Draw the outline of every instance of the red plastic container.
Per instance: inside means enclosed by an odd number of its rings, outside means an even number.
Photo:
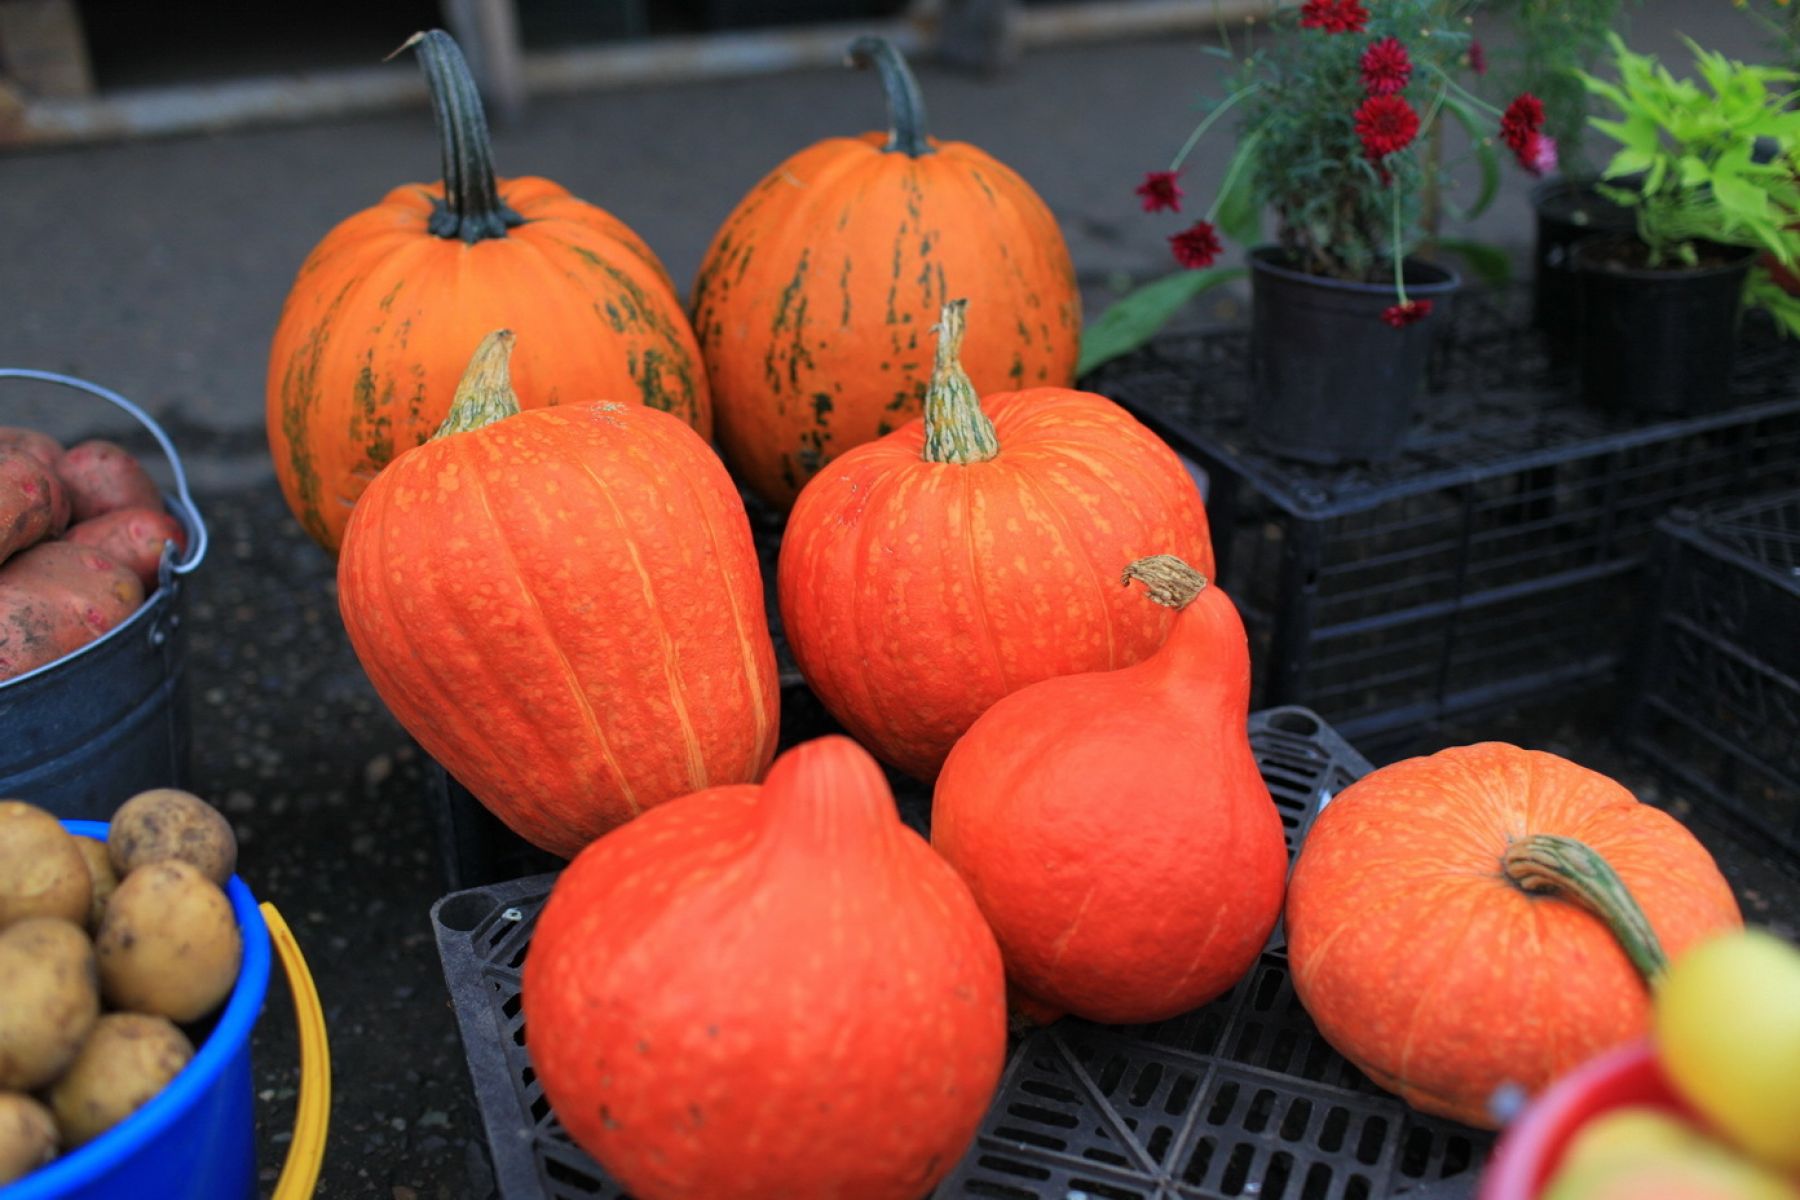
[[[1694,1111],[1680,1099],[1660,1069],[1648,1038],[1600,1055],[1560,1080],[1536,1099],[1502,1137],[1483,1176],[1477,1200],[1536,1200],[1556,1169],[1570,1140],[1586,1122],[1609,1110],[1629,1105],[1653,1105],[1697,1121]]]

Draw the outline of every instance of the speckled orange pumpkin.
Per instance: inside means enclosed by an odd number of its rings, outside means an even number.
[[[687,425],[667,414],[637,405],[573,403],[520,413],[505,376],[512,335],[501,331],[482,342],[439,436],[401,456],[373,482],[350,517],[338,569],[340,609],[350,641],[380,696],[408,732],[508,826],[535,844],[565,856],[649,807],[709,785],[756,780],[772,759],[779,715],[776,673],[756,555],[741,498],[715,454]]]
[[[405,185],[336,226],[303,262],[282,312],[270,352],[266,386],[267,432],[276,473],[290,507],[308,535],[335,552],[351,510],[372,478],[398,454],[427,440],[443,420],[471,349],[490,330],[510,327],[521,339],[513,380],[526,409],[584,400],[641,404],[671,412],[710,438],[712,411],[697,346],[672,282],[650,248],[620,220],[542,178],[495,179],[480,102],[456,44],[436,30],[415,39],[438,115],[444,183]]]
[[[1289,885],[1285,925],[1295,991],[1329,1042],[1375,1081],[1423,1111],[1490,1128],[1496,1123],[1488,1103],[1501,1084],[1514,1084],[1532,1094],[1587,1058],[1649,1032],[1650,986],[1665,960],[1713,932],[1742,924],[1733,894],[1703,846],[1669,814],[1640,803],[1617,782],[1558,756],[1487,742],[1396,763],[1367,775],[1330,802],[1306,836]]]
[[[718,230],[700,268],[692,293],[693,319],[709,377],[721,450],[736,474],[765,502],[786,510],[806,481],[838,454],[896,429],[921,412],[931,361],[930,327],[944,302],[958,296],[973,302],[965,367],[981,391],[1072,385],[1081,329],[1080,297],[1066,244],[1051,213],[1030,186],[1010,169],[971,144],[927,138],[919,89],[898,52],[882,38],[859,38],[850,48],[852,62],[880,67],[889,98],[892,132],[823,140],[786,160],[751,190]]]
[[[1213,559],[1205,512],[1197,489],[1173,451],[1120,407],[1096,394],[1047,387],[979,399],[956,357],[963,338],[962,301],[946,305],[925,416],[880,440],[851,450],[805,487],[790,517],[779,560],[779,597],[784,628],[801,672],[834,716],[879,757],[920,779],[932,780],[956,740],[991,703],[1022,686],[1057,675],[1115,669],[1143,659],[1163,643],[1174,617],[1168,609],[1136,599],[1118,585],[1119,573],[1138,557],[1168,551],[1210,574]]]

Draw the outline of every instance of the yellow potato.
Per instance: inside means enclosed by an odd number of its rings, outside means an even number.
[[[73,839],[52,814],[18,800],[0,800],[0,930],[20,919],[36,916],[60,917],[81,925],[89,913],[91,890],[88,873]]]
[[[58,1144],[57,1129],[51,1112],[34,1099],[18,1093],[0,1092],[0,1185],[16,1181],[54,1158]]]
[[[196,1020],[215,1009],[232,990],[242,958],[242,940],[229,901],[219,887],[184,860],[170,859],[138,867],[123,879],[107,905],[95,944],[103,995],[113,1008],[156,1014],[184,1023]]]
[[[0,930],[0,1090],[29,1091],[50,1082],[68,1066],[99,1016],[99,995],[94,952],[86,934],[76,925],[60,918],[32,917]]]
[[[116,1125],[159,1093],[193,1057],[194,1049],[186,1037],[166,1018],[133,1013],[112,1013],[102,1017],[69,1070],[49,1089],[48,1098],[64,1144],[71,1148],[82,1145]]]
[[[111,864],[108,847],[105,843],[90,837],[77,835],[73,839],[88,869],[92,895],[86,925],[90,932],[97,931],[106,904],[119,883]]]
[[[235,870],[237,851],[234,833],[225,818],[203,799],[179,789],[159,788],[134,795],[114,813],[109,830],[108,850],[116,873],[121,880],[139,865],[178,858],[191,864],[222,888]]]

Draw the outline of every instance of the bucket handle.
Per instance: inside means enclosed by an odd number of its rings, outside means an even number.
[[[315,982],[290,928],[272,903],[264,901],[259,906],[276,953],[283,967],[293,999],[298,1030],[301,1073],[293,1134],[286,1160],[272,1194],[272,1200],[307,1200],[314,1195],[322,1164],[328,1130],[331,1096],[331,1068],[325,1020]]]
[[[159,424],[137,405],[111,390],[72,376],[25,368],[0,368],[0,379],[9,378],[33,379],[79,390],[108,401],[131,416],[145,428],[157,443],[170,466],[184,516],[192,518],[194,542],[184,562],[169,564],[168,569],[179,575],[189,574],[201,564],[208,546],[208,535],[205,525],[190,493],[184,467],[171,441]]]

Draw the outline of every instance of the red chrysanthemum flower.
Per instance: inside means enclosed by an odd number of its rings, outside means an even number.
[[[1382,314],[1382,320],[1391,327],[1397,329],[1422,321],[1430,314],[1432,307],[1432,300],[1410,300],[1403,303],[1396,303],[1385,308]]]
[[[1535,136],[1542,130],[1545,119],[1545,112],[1541,101],[1530,93],[1521,93],[1508,106],[1502,115],[1499,134],[1500,138],[1523,162],[1527,161],[1526,154]]]
[[[1472,40],[1467,51],[1467,59],[1470,69],[1478,76],[1484,76],[1487,70],[1487,61],[1484,48],[1480,40]]]
[[[1302,7],[1300,25],[1304,29],[1318,29],[1328,33],[1348,33],[1363,32],[1370,16],[1360,0],[1306,0]]]
[[[1371,43],[1361,56],[1360,67],[1365,91],[1372,96],[1384,96],[1398,93],[1408,85],[1412,71],[1410,57],[1404,44],[1394,37],[1388,36]]]
[[[1418,133],[1420,122],[1418,114],[1403,97],[1397,95],[1369,96],[1358,108],[1355,115],[1355,129],[1369,159],[1378,161],[1409,146]]]
[[[1208,267],[1217,259],[1223,248],[1214,225],[1202,219],[1193,226],[1169,239],[1173,255],[1181,266],[1192,269]]]
[[[1146,173],[1144,180],[1134,191],[1143,199],[1143,212],[1155,212],[1165,210],[1179,212],[1184,191],[1177,182],[1178,171],[1152,171]]]

